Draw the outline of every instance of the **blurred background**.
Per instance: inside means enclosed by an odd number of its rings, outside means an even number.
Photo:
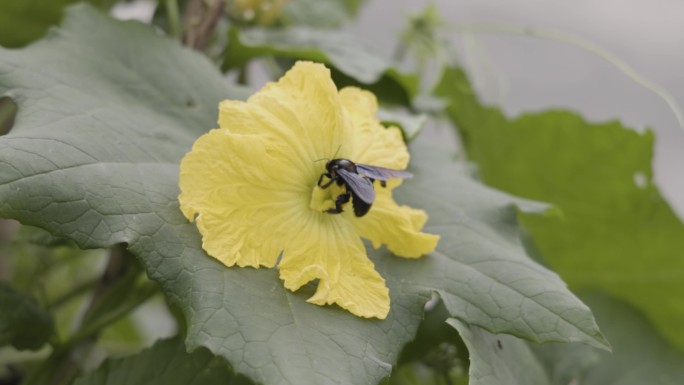
[[[580,48],[560,42],[525,36],[500,33],[465,34],[454,31],[445,36],[456,44],[458,56],[467,67],[482,97],[489,102],[500,106],[510,115],[553,107],[575,110],[591,121],[621,120],[625,125],[638,130],[650,128],[656,132],[654,167],[656,182],[681,219],[684,218],[684,129],[680,127],[674,114],[660,97],[632,80],[609,63],[596,55]],[[426,1],[404,0],[367,0],[356,25],[349,29],[387,55],[392,54],[394,38],[405,27],[407,15],[419,13],[429,4],[434,4],[441,18],[454,25],[477,23],[512,24],[526,27],[551,29],[580,37],[614,54],[647,79],[666,89],[681,107],[684,102],[684,2],[676,0],[578,0],[569,2],[532,0],[448,0]]]
[[[684,218],[684,175],[680,168],[684,161],[684,131],[673,112],[661,97],[628,77],[613,65],[597,55],[579,47],[552,40],[510,33],[463,33],[463,26],[472,24],[507,25],[537,29],[548,29],[576,36],[613,54],[646,79],[664,88],[680,107],[684,104],[684,2],[677,0],[601,0],[578,0],[570,2],[531,0],[437,0],[427,1],[405,0],[365,0],[357,19],[346,29],[385,56],[392,57],[396,48],[397,36],[405,29],[410,16],[420,14],[431,3],[446,23],[444,38],[454,43],[455,55],[466,67],[480,94],[487,102],[498,105],[511,116],[552,107],[575,110],[592,122],[620,119],[624,124],[637,130],[651,129],[656,132],[656,145],[653,165],[657,184],[680,218]],[[142,0],[118,5],[112,12],[114,16],[124,19],[151,20],[156,1]]]

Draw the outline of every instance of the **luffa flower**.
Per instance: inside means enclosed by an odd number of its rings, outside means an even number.
[[[435,249],[439,236],[419,232],[428,218],[423,211],[395,204],[391,192],[402,180],[389,180],[385,189],[375,183],[376,199],[367,215],[355,217],[350,203],[345,204],[341,214],[325,213],[345,188],[334,184],[323,190],[316,184],[330,157],[346,158],[358,163],[394,169],[405,169],[410,158],[398,128],[384,128],[376,118],[377,102],[373,93],[350,87],[337,91],[326,66],[300,61],[277,82],[269,84],[246,101],[224,100],[219,107],[219,127],[200,137],[182,161],[180,168],[180,207],[186,218],[195,221],[202,236],[205,251],[228,266],[277,267],[286,288],[294,291],[310,281],[318,280],[316,293],[307,301],[319,305],[335,303],[358,316],[385,318],[389,310],[389,293],[384,281],[368,258],[360,237],[370,240],[375,248],[384,244],[396,255],[414,259]]]

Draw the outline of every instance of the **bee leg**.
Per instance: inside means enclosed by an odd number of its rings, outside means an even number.
[[[335,203],[335,208],[332,208],[324,211],[324,212],[332,214],[338,214],[343,212],[343,210],[342,205],[350,201],[351,197],[351,193],[347,192],[342,194],[341,194],[336,198]]]
[[[331,174],[327,173],[322,173],[318,180],[317,184],[320,188],[324,189],[330,186],[334,181]],[[324,177],[330,178],[328,179],[330,180],[326,183],[324,184],[320,183],[322,182]]]
[[[379,183],[382,188],[386,187],[386,181],[384,180],[379,180]],[[371,183],[375,182],[376,179],[375,179],[365,176],[366,179],[370,180]]]

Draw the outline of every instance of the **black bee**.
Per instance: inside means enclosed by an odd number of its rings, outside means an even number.
[[[327,172],[321,174],[317,184],[323,189],[329,187],[332,183],[336,182],[338,186],[345,185],[345,193],[339,195],[335,201],[335,207],[324,211],[333,214],[337,214],[343,211],[342,205],[346,203],[351,199],[355,215],[358,217],[364,216],[369,210],[375,199],[375,194],[373,183],[377,179],[381,186],[385,188],[387,179],[396,178],[400,178],[404,179],[413,177],[411,173],[407,171],[390,169],[374,166],[362,164],[356,164],[350,160],[341,158],[337,158],[328,161],[325,166]],[[328,182],[322,183],[324,177],[330,178]]]

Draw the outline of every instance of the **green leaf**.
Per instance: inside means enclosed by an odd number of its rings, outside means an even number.
[[[576,114],[563,111],[549,111],[508,119],[498,109],[481,106],[461,70],[451,68],[442,81],[439,93],[450,100],[449,115],[458,126],[471,159],[477,162],[482,179],[488,184],[516,195],[552,203],[562,211],[563,219],[523,215],[521,219],[543,257],[572,287],[601,289],[642,309],[661,331],[678,346],[684,348],[684,267],[684,226],[653,184],[651,167],[653,135],[650,131],[639,133],[626,128],[616,121],[601,124],[589,123]]]
[[[140,258],[150,278],[159,282],[166,295],[186,314],[188,328],[186,344],[191,350],[203,346],[233,363],[235,370],[263,384],[376,383],[389,374],[402,346],[413,338],[427,300],[437,291],[452,316],[494,332],[510,333],[536,341],[579,341],[598,346],[606,346],[589,310],[567,290],[559,277],[528,259],[519,241],[515,205],[536,210],[540,207],[491,190],[473,181],[451,157],[451,148],[436,149],[424,143],[415,143],[413,169],[417,176],[401,189],[403,202],[427,209],[431,216],[428,230],[443,234],[438,251],[420,260],[397,259],[383,249],[369,253],[381,274],[387,279],[393,306],[386,320],[364,320],[335,307],[319,307],[304,302],[313,292],[311,284],[295,293],[285,290],[275,270],[228,268],[202,252],[201,239],[194,225],[187,222],[178,209],[178,163],[199,135],[215,126],[218,100],[244,96],[224,80],[206,59],[154,34],[148,26],[113,21],[84,6],[71,8],[62,28],[49,38],[21,51],[0,51],[0,93],[11,95],[20,107],[15,128],[0,140],[0,215],[43,228],[88,249],[123,243]]]
[[[540,204],[515,198],[475,182],[466,172],[466,165],[454,162],[448,146],[425,143],[422,136],[412,143],[412,170],[414,177],[406,187],[397,191],[398,200],[426,210],[431,215],[425,231],[441,234],[441,238],[437,249],[432,255],[417,262],[396,260],[388,267],[393,275],[406,286],[416,289],[427,286],[440,295],[451,315],[471,325],[477,325],[493,333],[508,333],[536,342],[552,341],[583,342],[598,347],[608,348],[608,344],[599,331],[589,309],[570,293],[557,275],[534,262],[526,255],[522,246],[516,217],[519,210],[537,217],[547,207]]]
[[[417,137],[424,127],[428,120],[428,116],[423,114],[417,115],[411,114],[404,111],[381,109],[378,110],[377,116],[384,126],[398,126],[402,131],[405,141],[409,142]]]
[[[17,235],[17,238],[22,241],[37,245],[46,247],[67,246],[73,245],[67,240],[55,237],[48,232],[40,228],[29,226],[21,226]]]
[[[213,355],[207,349],[198,349],[191,353],[187,353],[182,338],[176,337],[171,339],[158,341],[151,347],[138,354],[118,359],[108,359],[96,370],[76,380],[75,385],[100,385],[115,384],[138,385],[189,385],[193,384],[202,385],[246,385],[250,383],[245,380],[235,376],[229,364],[224,360]]]
[[[4,346],[10,344],[21,351],[27,349],[36,350],[42,347],[53,333],[54,327],[53,321],[49,313],[40,308],[30,296],[17,291],[5,282],[0,281],[0,346]]]
[[[547,385],[549,381],[543,368],[526,343],[518,338],[506,335],[496,335],[476,326],[470,326],[453,318],[446,321],[459,331],[469,351],[471,360],[469,385]]]
[[[582,298],[592,307],[606,334],[613,344],[613,353],[609,354],[580,345],[570,344],[554,344],[533,346],[533,350],[545,365],[554,385],[564,385],[574,383],[580,383],[584,385],[644,385],[660,385],[679,384],[684,377],[684,354],[666,341],[654,328],[652,323],[640,311],[624,302],[597,292],[583,294]]]
[[[253,57],[265,55],[277,55],[307,59],[320,62],[331,63],[342,72],[357,79],[362,82],[371,83],[378,81],[389,66],[385,60],[373,53],[371,49],[358,43],[350,36],[339,31],[325,30],[302,27],[293,27],[284,29],[252,28],[239,31],[235,28],[231,29],[230,45],[227,47],[226,64],[229,68],[240,66]]]
[[[333,74],[337,85],[364,85],[381,96],[389,96],[382,100],[408,105],[418,92],[418,78],[413,75],[401,73],[387,60],[379,55],[370,47],[356,40],[349,35],[339,31],[302,27],[291,27],[282,29],[252,28],[243,30],[231,29],[229,42],[225,54],[224,69],[241,67],[251,59],[262,56],[280,56],[302,60],[309,60],[329,64],[340,72]]]
[[[11,47],[17,47],[25,45],[43,36],[50,26],[58,24],[62,17],[63,9],[70,4],[77,2],[79,0],[34,0],[28,1],[6,0],[0,0],[0,46]],[[112,5],[113,0],[89,0],[90,3],[97,4],[103,7],[108,7]]]
[[[281,17],[283,22],[288,25],[300,25],[327,28],[339,27],[351,20],[358,10],[363,0],[290,0],[286,2],[281,11]]]
[[[19,47],[39,38],[46,32],[49,26],[57,24],[61,18],[63,8],[69,4],[75,2],[75,0],[60,0],[26,1],[0,0],[0,45],[8,47]]]

